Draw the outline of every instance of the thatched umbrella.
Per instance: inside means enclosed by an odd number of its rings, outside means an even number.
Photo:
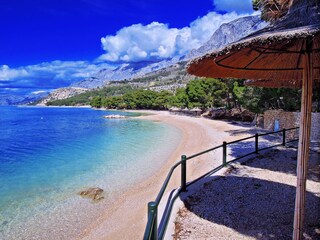
[[[190,110],[190,112],[194,114],[196,116],[200,116],[202,112],[202,110],[197,107]]]
[[[181,112],[182,111],[181,108],[173,107],[172,107],[168,110],[171,112]]]
[[[306,183],[307,165],[309,154],[311,119],[312,95],[312,85],[314,79],[320,79],[320,21],[319,0],[292,0],[288,14],[271,25],[250,35],[235,43],[229,45],[219,51],[214,52],[192,61],[188,66],[188,72],[193,75],[211,77],[219,77],[224,78],[228,77],[243,78],[257,80],[266,79],[270,81],[275,85],[280,81],[290,81],[298,86],[301,80],[302,90],[301,119],[300,127],[297,171],[297,183],[293,239],[302,239],[302,232],[304,216]]]

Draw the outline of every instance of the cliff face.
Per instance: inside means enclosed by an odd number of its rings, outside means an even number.
[[[185,59],[192,59],[203,55],[216,49],[222,48],[228,44],[236,41],[268,25],[260,19],[260,16],[246,16],[248,17],[243,17],[235,20],[228,23],[222,24],[214,33],[208,41],[204,45],[197,49],[193,50],[188,54],[186,55]]]
[[[38,105],[46,105],[47,102],[57,100],[65,99],[79,94],[88,91],[88,89],[84,88],[68,87],[70,88],[61,88],[56,90],[52,92],[46,97],[39,102]]]

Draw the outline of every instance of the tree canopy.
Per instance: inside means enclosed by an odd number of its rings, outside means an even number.
[[[192,80],[187,84],[185,88],[179,88],[174,93],[167,91],[162,91],[158,92],[144,89],[132,89],[124,94],[113,96],[108,96],[103,94],[91,97],[90,105],[97,108],[102,107],[113,109],[145,109],[164,110],[171,107],[190,108],[198,107],[204,110],[214,107],[238,108],[242,107],[256,113],[261,113],[267,109],[282,109],[290,111],[298,110],[300,105],[300,90],[292,89],[273,89],[250,87],[244,85],[244,80],[234,79],[218,79],[209,78],[205,79]]]

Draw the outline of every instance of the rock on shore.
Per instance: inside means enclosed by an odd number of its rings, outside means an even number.
[[[104,199],[103,195],[102,197],[103,189],[97,187],[95,188],[89,188],[85,190],[79,192],[79,194],[80,196],[89,198],[95,201],[98,201]]]

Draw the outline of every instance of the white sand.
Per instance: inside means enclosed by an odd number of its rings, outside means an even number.
[[[142,111],[154,115],[150,115],[139,117],[142,119],[157,121],[173,125],[182,131],[182,136],[181,141],[162,168],[151,177],[132,189],[123,194],[117,199],[115,204],[110,204],[109,208],[102,214],[103,216],[95,221],[81,234],[80,239],[90,239],[94,240],[105,239],[142,239],[147,221],[147,203],[155,199],[171,166],[180,159],[181,154],[190,155],[215,146],[220,144],[224,141],[229,141],[247,136],[247,128],[221,121],[217,121],[201,118],[188,117],[186,116],[172,115],[167,112],[149,111]],[[221,164],[221,158],[218,163],[213,156],[209,154],[188,163],[188,182],[201,174],[202,174]],[[170,190],[179,186],[180,180],[179,171],[177,171],[167,189]],[[231,136],[228,131],[236,133]]]

